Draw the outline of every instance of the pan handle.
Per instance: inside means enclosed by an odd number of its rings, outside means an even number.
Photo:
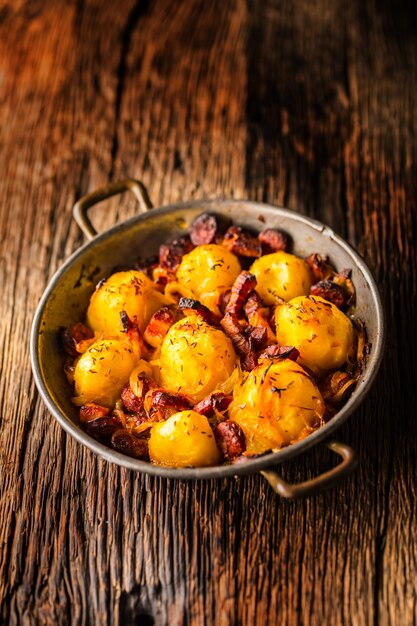
[[[313,495],[322,490],[330,487],[353,471],[357,464],[356,455],[353,449],[349,446],[343,443],[332,441],[327,444],[328,448],[343,458],[342,462],[334,468],[322,474],[317,477],[298,484],[291,484],[282,479],[276,471],[272,470],[264,470],[260,472],[266,479],[277,494],[286,498],[299,498]]]
[[[73,216],[77,224],[86,237],[90,240],[96,236],[97,232],[93,226],[88,216],[88,210],[96,204],[111,197],[130,190],[138,201],[141,211],[145,212],[153,207],[145,187],[142,182],[131,178],[128,178],[123,180],[111,183],[84,196],[76,202],[73,208]]]

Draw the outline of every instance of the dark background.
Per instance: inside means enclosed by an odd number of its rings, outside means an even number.
[[[0,386],[0,621],[13,624],[264,625],[410,626],[417,623],[416,460],[416,350],[417,17],[411,1],[316,0],[160,0],[115,2],[47,0],[0,2],[0,286],[1,379]],[[281,501],[260,476],[214,482],[184,483],[143,477],[101,461],[70,438],[60,428],[40,402],[29,368],[28,341],[34,310],[51,275],[84,240],[71,218],[72,205],[82,194],[126,174],[143,180],[155,205],[183,199],[226,196],[278,203],[326,222],[359,250],[370,266],[380,286],[387,313],[388,337],[386,355],[377,383],[359,411],[336,435],[356,449],[361,460],[357,473],[331,491],[305,501]],[[286,479],[298,481],[322,472],[336,462],[331,453],[320,447],[281,468]],[[134,203],[125,197],[96,210],[94,222],[102,229],[134,213]]]

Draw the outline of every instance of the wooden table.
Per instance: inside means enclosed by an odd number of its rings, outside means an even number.
[[[411,1],[240,0],[115,2],[50,0],[43,2],[0,2],[0,104],[1,352],[0,511],[0,622],[13,624],[230,625],[409,625],[417,623],[416,460],[416,327],[417,67],[416,14]],[[84,240],[71,218],[72,203],[82,194],[127,174],[145,181],[155,205],[184,199],[225,196],[254,199],[284,205],[324,221],[349,240],[367,260],[382,290],[388,321],[388,345],[379,380],[359,411],[337,435],[357,450],[361,464],[354,475],[334,490],[305,501],[281,501],[260,476],[196,484],[153,479],[104,463],[61,431],[40,400],[30,371],[28,341],[34,310],[51,275]],[[321,446],[281,469],[287,479],[298,481],[330,468],[336,459]],[[134,213],[134,203],[125,197],[95,213],[95,223],[101,230]]]

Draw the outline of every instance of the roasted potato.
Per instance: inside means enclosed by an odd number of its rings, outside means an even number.
[[[131,373],[137,363],[137,352],[128,341],[120,339],[104,339],[96,342],[81,356],[76,363],[74,375],[75,392],[77,396],[72,400],[78,405],[93,402],[108,407],[113,407],[120,394],[123,387],[128,381]]]
[[[300,296],[276,308],[276,331],[278,342],[283,345],[292,345],[300,352],[299,363],[307,368],[316,375],[321,376],[329,370],[337,369],[344,365],[354,348],[355,334],[352,323],[348,317],[334,305],[318,296]]]
[[[214,244],[200,245],[184,256],[177,271],[177,281],[192,292],[194,296],[210,309],[218,312],[219,300],[224,292],[231,287],[241,270],[240,264],[236,256],[221,245]]]
[[[261,364],[249,373],[246,378],[235,387],[233,400],[229,408],[229,418],[238,424],[244,432],[248,454],[256,454],[277,449],[303,438],[319,425],[325,413],[325,405],[319,390],[311,378],[300,365],[289,359]]]
[[[152,428],[149,443],[149,454],[151,461],[159,465],[174,467],[199,467],[215,465],[220,462],[220,454],[215,441],[214,434],[206,417],[192,410],[187,410],[176,413],[163,422],[156,423]]]
[[[250,268],[250,272],[255,275],[257,282],[256,290],[266,304],[271,305],[277,304],[281,299],[287,301],[297,296],[308,294],[312,283],[312,278],[310,269],[306,262],[297,256],[281,251],[265,255],[256,260]]]
[[[115,273],[96,289],[91,298],[87,313],[87,324],[96,332],[101,332],[108,336],[114,336],[123,333],[123,327],[119,314],[124,310],[132,321],[136,318],[140,330],[143,331],[154,313],[167,302],[165,296],[155,289],[155,284],[141,271],[130,270]]]
[[[210,393],[215,390],[218,385],[225,382],[231,375],[237,364],[236,354],[232,342],[221,330],[207,324],[196,314],[180,320],[171,327],[164,339],[161,347],[160,362],[160,376],[162,386],[170,390],[188,395],[194,402],[198,402]]]

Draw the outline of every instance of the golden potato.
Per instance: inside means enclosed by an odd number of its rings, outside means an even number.
[[[79,406],[88,402],[94,402],[107,407],[113,407],[137,362],[137,354],[129,342],[121,339],[105,339],[96,342],[80,357],[76,364],[74,375],[74,379],[76,396],[73,401]]]
[[[296,347],[300,353],[299,362],[317,375],[323,375],[327,370],[340,368],[347,361],[348,357],[354,346],[355,336],[353,325],[349,318],[333,304],[318,296],[301,296],[293,299],[276,309],[276,330],[278,342],[283,345],[290,345]]]
[[[144,330],[154,312],[166,303],[165,297],[157,291],[151,280],[142,272],[130,270],[113,274],[92,295],[87,312],[87,323],[95,332],[102,332],[108,336],[114,336],[123,332],[123,326],[120,319],[120,312],[124,310],[132,321],[136,317],[140,331]]]
[[[324,401],[316,385],[301,366],[289,359],[261,364],[249,373],[246,379],[235,387],[233,400],[229,408],[229,418],[237,423],[242,429],[246,437],[247,451],[251,454],[261,453],[271,449],[277,449],[301,439],[319,425],[325,411]]]
[[[206,417],[192,410],[175,413],[165,421],[157,423],[152,427],[149,442],[149,453],[151,461],[156,464],[173,467],[197,467],[212,466],[220,463],[220,456],[211,427]]]
[[[222,331],[209,325],[196,315],[185,318],[175,323],[170,329],[164,339],[161,347],[160,362],[160,374],[162,386],[172,391],[184,393],[197,402],[214,390],[219,384],[223,383],[229,378],[238,363],[232,342]]]
[[[233,283],[241,271],[241,267],[237,257],[221,245],[213,244],[199,246],[184,256],[177,271],[177,281],[192,292],[196,298],[212,310],[216,310],[220,297]]]
[[[250,272],[255,275],[257,282],[256,290],[267,305],[272,305],[277,304],[280,298],[287,301],[297,296],[308,294],[312,283],[312,278],[310,270],[306,262],[297,256],[281,251],[265,255],[256,260],[250,268]]]

